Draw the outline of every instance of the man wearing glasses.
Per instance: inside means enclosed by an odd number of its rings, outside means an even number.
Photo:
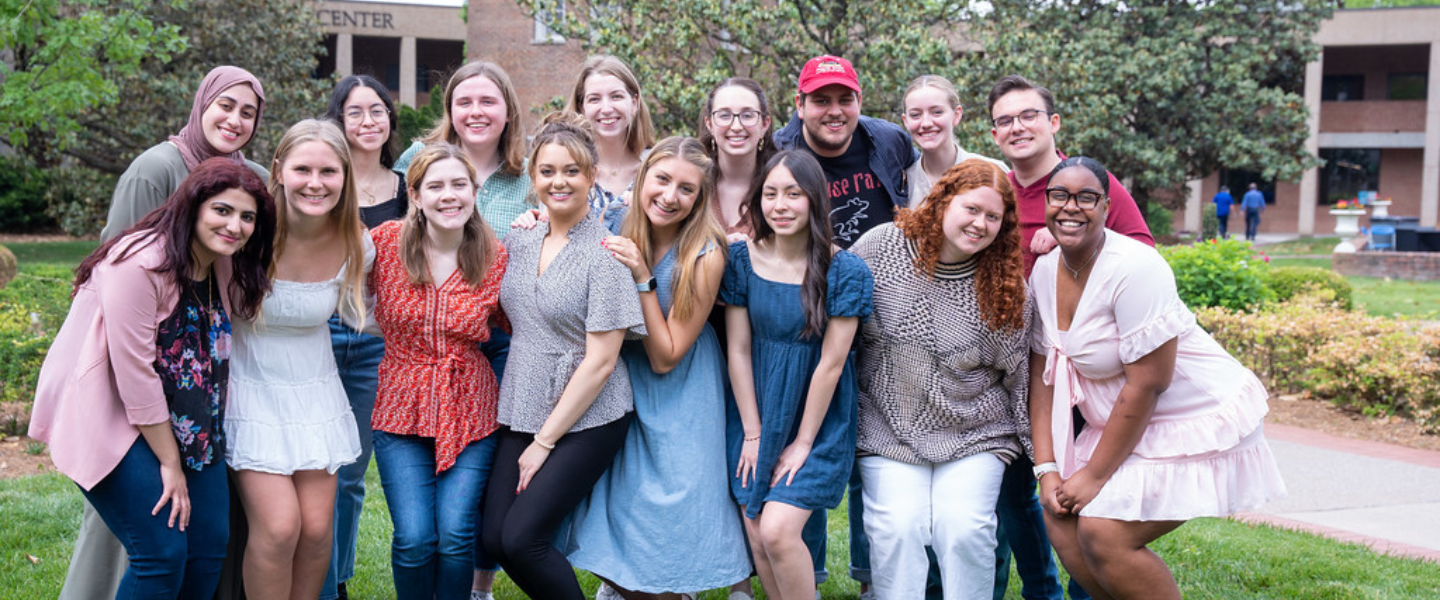
[[[801,148],[815,156],[823,169],[830,187],[832,208],[831,215],[836,245],[846,249],[870,228],[893,221],[894,209],[908,206],[909,200],[905,172],[919,157],[904,129],[890,122],[861,115],[861,89],[856,71],[847,59],[824,55],[808,60],[798,79],[798,90],[795,100],[796,113],[785,126],[773,135],[780,149]]]
[[[1020,75],[1010,75],[1000,80],[991,90],[988,101],[993,126],[991,133],[1002,154],[1012,166],[1009,176],[1016,193],[1026,276],[1028,277],[1038,255],[1047,253],[1057,245],[1044,226],[1045,202],[1045,184],[1049,174],[1064,157],[1056,147],[1054,135],[1060,130],[1061,117],[1055,110],[1054,98],[1048,89],[1035,85]],[[1152,246],[1154,241],[1134,199],[1112,173],[1110,179],[1110,208],[1105,224],[1107,228]]]

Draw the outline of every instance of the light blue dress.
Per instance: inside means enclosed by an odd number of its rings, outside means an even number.
[[[572,515],[571,527],[561,546],[575,567],[585,569],[630,590],[646,592],[688,592],[728,586],[749,577],[751,566],[741,523],[728,489],[725,426],[725,368],[717,337],[708,324],[674,370],[664,375],[653,372],[641,341],[626,341],[620,354],[630,373],[636,412],[624,445],[610,468]],[[656,265],[657,297],[667,317],[673,300],[671,291],[676,259],[674,248]]]

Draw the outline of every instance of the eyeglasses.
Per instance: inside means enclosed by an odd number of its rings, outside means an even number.
[[[364,118],[367,114],[374,122],[378,123],[388,121],[389,110],[383,107],[374,107],[367,112],[357,108],[353,108],[347,109],[344,113],[344,118],[347,123],[356,124],[363,122]]]
[[[1052,207],[1063,209],[1073,198],[1077,207],[1081,209],[1091,209],[1097,206],[1100,201],[1104,199],[1104,195],[1091,191],[1081,191],[1073,194],[1064,188],[1054,187],[1045,190],[1047,204]]]
[[[1028,109],[1016,114],[997,117],[992,120],[993,126],[997,129],[1003,129],[1011,127],[1014,122],[1018,120],[1023,125],[1028,126],[1032,125],[1043,115],[1048,114],[1046,110],[1032,109]]]
[[[761,112],[747,109],[737,113],[727,110],[719,110],[712,112],[710,116],[712,121],[719,126],[724,127],[730,126],[735,118],[738,117],[742,126],[749,127],[754,126],[760,122],[762,116]]]

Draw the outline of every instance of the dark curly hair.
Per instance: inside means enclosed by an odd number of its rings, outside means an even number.
[[[982,317],[992,330],[1023,328],[1026,295],[1015,194],[1007,176],[998,166],[982,159],[969,159],[953,167],[944,174],[918,208],[899,210],[895,220],[897,225],[918,250],[913,266],[919,271],[933,278],[945,239],[943,228],[944,216],[956,196],[980,188],[988,187],[999,193],[1005,208],[998,234],[991,244],[977,253],[976,290]]]

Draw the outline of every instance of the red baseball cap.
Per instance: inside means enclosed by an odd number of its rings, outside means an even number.
[[[831,55],[822,55],[809,60],[804,66],[798,80],[798,88],[801,93],[808,94],[828,85],[839,84],[854,90],[857,94],[861,93],[861,89],[856,72],[849,60]]]

